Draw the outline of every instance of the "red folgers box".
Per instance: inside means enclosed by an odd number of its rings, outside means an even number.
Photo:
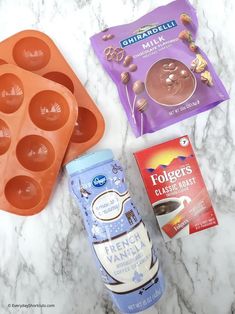
[[[193,150],[188,136],[184,136],[179,138],[166,142],[138,152],[134,154],[144,182],[147,192],[164,239],[167,241],[171,239],[176,238],[195,233],[208,228],[219,225],[212,205]]]

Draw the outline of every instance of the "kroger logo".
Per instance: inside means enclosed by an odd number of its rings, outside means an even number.
[[[101,187],[105,185],[107,181],[106,177],[103,175],[97,175],[92,181],[93,186],[96,187]]]

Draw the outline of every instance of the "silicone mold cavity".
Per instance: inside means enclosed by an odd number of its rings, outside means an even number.
[[[59,94],[53,91],[46,90],[41,92],[34,96],[30,103],[29,108],[29,113],[32,120],[35,125],[44,130],[51,131],[57,130],[61,128],[65,124],[68,119],[69,115],[69,108],[67,103],[65,99]]]
[[[79,125],[79,130],[76,126],[64,158],[63,164],[65,164],[82,154],[96,144],[101,138],[104,132],[104,120],[100,112],[80,81],[63,56],[53,41],[44,33],[34,30],[25,30],[13,35],[0,43],[0,58],[10,64],[15,64],[29,71],[33,72],[52,81],[48,84],[58,83],[64,86],[74,94],[77,102],[78,111],[82,114],[84,108],[88,110],[88,115],[84,114],[85,120],[79,119],[77,126]],[[36,126],[40,126],[42,130],[51,131],[59,130],[60,125],[66,120],[66,113],[62,114],[58,122],[51,122],[52,127],[49,126],[50,122],[45,120],[46,116],[37,117],[37,122],[32,114],[33,120]],[[55,119],[59,116],[54,114]],[[90,115],[91,119],[86,119]]]
[[[0,59],[0,65],[4,64],[8,63],[2,59]]]
[[[21,81],[16,75],[8,73],[7,73],[0,76],[0,111],[4,112],[5,113],[12,113],[16,111],[21,105],[23,101],[24,97],[23,85]]]
[[[19,215],[33,215],[41,211],[47,204],[57,179],[77,118],[78,111],[75,97],[68,89],[61,85],[11,64],[2,64],[0,68],[0,173],[1,180],[0,191],[0,209]]]
[[[34,135],[29,135],[21,140],[17,145],[16,154],[19,161],[25,168],[34,171],[41,171],[45,170],[49,168],[53,162],[55,158],[55,152],[53,147],[51,143],[46,139],[40,136]]]
[[[24,209],[29,209],[34,207],[39,204],[42,198],[42,190],[39,184],[33,178],[26,176],[17,176],[13,178],[6,184],[5,190],[5,194],[6,198],[10,204],[17,208]]]
[[[50,59],[50,49],[46,43],[42,40],[38,38],[34,37],[25,37],[17,42],[14,47],[13,50],[13,57],[17,65],[27,70],[32,71],[38,70],[46,66],[48,63]]]
[[[50,72],[46,74],[45,73],[44,77],[51,80],[56,82],[66,87],[73,93],[74,93],[74,86],[72,81],[68,76],[63,73],[59,72]]]
[[[79,113],[72,136],[71,141],[75,143],[81,143],[85,142],[89,140],[93,137],[97,130],[97,122],[96,118],[93,113],[89,110],[81,107],[79,110]],[[89,128],[87,127],[89,124]]]
[[[11,138],[10,131],[8,126],[4,121],[0,119],[0,155],[1,155],[5,154],[8,150],[11,142]]]

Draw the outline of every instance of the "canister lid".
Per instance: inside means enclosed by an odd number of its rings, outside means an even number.
[[[95,167],[102,163],[110,161],[114,159],[114,156],[111,149],[105,149],[104,150],[100,150],[92,153],[86,154],[70,162],[66,165],[66,170],[69,175],[71,175],[76,172],[82,172],[94,167]]]

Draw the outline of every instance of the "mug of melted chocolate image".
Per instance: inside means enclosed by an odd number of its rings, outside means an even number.
[[[152,204],[152,206],[160,228],[161,228],[167,223],[175,217],[180,211],[184,209],[184,202],[186,202],[186,204],[191,202],[191,198],[187,196],[182,196],[180,197],[170,198],[166,198]],[[187,226],[181,231],[181,235],[185,235],[189,233],[189,227]]]
[[[162,59],[153,64],[147,73],[146,80],[146,89],[149,96],[151,98],[156,102],[161,105],[168,106],[177,106],[185,102],[194,94],[196,87],[196,79],[194,75],[190,69],[183,63],[175,59],[168,58]]]

